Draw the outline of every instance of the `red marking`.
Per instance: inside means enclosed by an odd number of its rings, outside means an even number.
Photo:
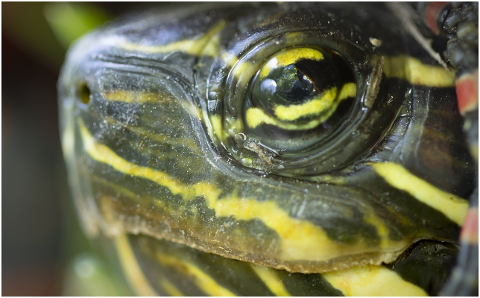
[[[462,230],[460,238],[461,242],[466,242],[470,244],[477,245],[478,245],[478,208],[474,207],[476,208],[470,208],[467,213]]]
[[[426,6],[424,10],[424,17],[428,27],[437,36],[440,32],[439,28],[437,26],[437,19],[439,14],[443,7],[447,5],[449,3],[445,2],[429,2]]]
[[[458,107],[461,114],[464,115],[466,112],[474,110],[478,107],[478,69],[473,73],[468,73],[464,75],[457,79],[456,84],[456,88]]]

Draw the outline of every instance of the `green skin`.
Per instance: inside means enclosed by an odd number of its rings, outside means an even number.
[[[62,138],[72,192],[87,235],[93,238],[110,237],[120,230],[137,236],[129,236],[136,258],[151,286],[159,293],[168,293],[157,280],[165,278],[185,295],[205,295],[179,268],[160,264],[154,257],[159,251],[194,263],[205,270],[222,286],[239,295],[272,295],[271,291],[253,272],[248,262],[274,268],[291,295],[342,295],[322,277],[322,272],[366,264],[373,258],[379,265],[388,252],[381,247],[382,241],[403,241],[407,244],[383,265],[432,295],[438,294],[455,262],[460,227],[441,212],[388,183],[371,167],[372,163],[393,162],[442,191],[467,199],[474,187],[474,171],[462,131],[462,119],[456,110],[455,89],[413,85],[401,78],[390,78],[374,71],[375,57],[405,55],[416,58],[428,65],[437,64],[402,28],[395,14],[379,5],[293,4],[272,4],[259,5],[247,4],[214,9],[208,5],[171,12],[151,12],[133,16],[86,36],[70,50],[59,81]],[[232,124],[241,122],[248,105],[244,99],[250,79],[241,76],[220,54],[227,53],[243,62],[264,61],[281,48],[305,45],[330,48],[342,55],[356,79],[357,95],[335,124],[334,131],[326,136],[315,131],[278,132],[278,141],[267,139],[264,132]],[[173,191],[172,183],[153,181],[152,176],[128,173],[109,162],[101,161],[87,152],[88,140],[82,132],[82,124],[96,142],[131,164],[166,174],[186,188],[205,182],[219,190],[216,203],[231,197],[246,198],[257,203],[272,202],[291,219],[308,222],[324,231],[329,239],[343,248],[345,253],[326,260],[291,260],[282,256],[283,239],[276,230],[258,218],[239,219],[235,210],[228,216],[219,214],[203,192]],[[217,56],[176,50],[150,52],[122,48],[117,40],[147,46],[159,46],[196,38],[213,27],[222,19],[226,25],[219,33],[220,49]],[[150,101],[132,102],[108,100],[106,94],[117,90],[154,94]],[[386,226],[388,235],[381,235],[373,224],[364,219],[373,213]],[[216,116],[222,119],[220,130],[212,134],[213,120]],[[380,48],[370,44],[370,36],[384,41]],[[319,141],[307,147],[302,143],[316,137]],[[289,32],[303,32],[299,37],[287,38]],[[287,151],[281,149],[287,139],[292,140]],[[264,148],[260,144],[269,144],[276,154]],[[368,92],[379,81],[378,92]],[[247,148],[248,142],[257,144],[257,149]],[[367,249],[359,250],[357,243],[365,243]]]

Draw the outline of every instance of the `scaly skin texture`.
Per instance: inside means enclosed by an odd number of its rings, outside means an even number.
[[[139,294],[236,295],[422,295],[439,293],[455,261],[460,229],[468,210],[468,198],[476,187],[474,163],[462,130],[464,120],[457,110],[455,73],[440,66],[420,42],[401,14],[390,6],[361,4],[273,4],[247,4],[214,6],[206,4],[169,12],[155,11],[134,15],[82,38],[69,53],[59,83],[62,140],[72,191],[86,234],[95,239],[111,239],[127,277]]]

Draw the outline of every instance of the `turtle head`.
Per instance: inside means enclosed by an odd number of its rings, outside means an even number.
[[[181,10],[175,14],[155,10],[114,23],[81,39],[70,51],[59,82],[63,150],[68,164],[70,183],[83,225],[89,235],[143,234],[180,243],[214,254],[296,272],[317,272],[392,261],[416,240],[427,239],[455,242],[467,207],[466,197],[473,188],[472,164],[462,136],[461,118],[456,111],[453,74],[439,66],[402,28],[400,19],[386,7],[374,5],[268,3],[260,5],[250,3],[214,8],[210,5]]]

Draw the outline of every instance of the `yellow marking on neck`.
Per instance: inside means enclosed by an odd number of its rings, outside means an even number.
[[[183,40],[164,45],[144,45],[127,42],[121,42],[120,47],[128,51],[138,51],[146,53],[163,53],[179,51],[182,52],[197,56],[201,54],[215,57],[219,53],[219,48],[213,45],[219,45],[214,38],[213,42],[215,43],[209,45],[209,43],[213,37],[221,32],[226,25],[226,22],[222,20],[210,29],[204,34],[199,37],[187,40]]]
[[[461,226],[468,210],[468,202],[452,194],[443,191],[437,188],[407,171],[404,167],[398,164],[388,162],[386,163],[376,163],[371,165],[378,175],[379,175],[389,184],[394,187],[405,191],[420,201],[442,213],[451,220]]]
[[[323,54],[319,51],[314,49],[308,48],[294,48],[283,51],[268,61],[262,68],[259,75],[260,79],[265,77],[269,75],[270,71],[275,68],[281,66],[287,66],[295,63],[300,60],[305,59],[315,60],[320,61],[324,59]]]
[[[348,83],[342,86],[341,90],[337,97],[337,88],[333,87],[317,98],[308,101],[300,105],[278,106],[275,109],[276,116],[281,120],[288,121],[292,121],[305,116],[315,114],[325,114],[321,116],[322,121],[327,120],[336,109],[339,103],[346,98],[356,96],[356,83]]]
[[[150,285],[150,284],[139,266],[128,240],[126,235],[123,234],[119,236],[114,238],[115,244],[124,273],[133,289],[136,291],[137,295],[142,296],[156,296],[158,295],[155,291]]]
[[[403,56],[389,57],[385,57],[385,62],[383,67],[383,71],[387,77],[391,78],[392,77],[406,80],[412,84],[433,87],[455,87],[455,72],[450,72],[442,67],[429,65],[423,63],[419,60],[415,58],[401,55]]]
[[[207,274],[196,266],[186,261],[177,258],[172,256],[161,254],[159,252],[156,256],[160,263],[165,266],[172,267],[176,269],[186,275],[186,278],[190,277],[195,284],[208,295],[213,296],[235,296],[235,294],[230,291],[217,283],[214,279]]]
[[[292,296],[286,289],[284,285],[276,273],[276,270],[271,268],[265,267],[250,263],[250,266],[269,289],[274,295],[279,296]]]
[[[181,195],[186,202],[199,197],[204,197],[208,208],[214,210],[217,217],[224,217],[233,216],[238,220],[251,220],[256,219],[260,220],[268,227],[277,233],[281,241],[281,252],[279,257],[283,260],[302,260],[325,261],[338,256],[349,255],[353,249],[357,254],[377,250],[361,239],[356,243],[355,249],[350,245],[344,245],[329,238],[321,228],[308,221],[290,217],[288,211],[282,209],[274,201],[258,201],[252,198],[239,197],[235,194],[219,199],[222,190],[214,185],[207,182],[201,182],[191,185],[187,185],[171,177],[167,173],[150,168],[137,165],[129,162],[120,157],[108,147],[96,142],[83,123],[79,118],[79,127],[83,141],[84,149],[93,159],[109,165],[119,172],[151,180],[161,186],[168,188],[173,195]],[[408,244],[404,241],[392,241],[388,239],[385,243],[387,254],[391,255],[404,249]]]
[[[171,282],[166,279],[162,279],[160,282],[161,287],[166,291],[169,296],[185,296],[182,292],[177,289]]]
[[[395,272],[381,266],[377,266],[369,265],[370,266],[352,268],[345,270],[329,272],[322,275],[332,286],[341,291],[346,296],[428,296],[428,294],[421,288],[404,280]]]

